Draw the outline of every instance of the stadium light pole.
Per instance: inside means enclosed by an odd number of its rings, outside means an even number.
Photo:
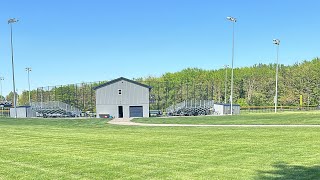
[[[5,79],[2,77],[0,77],[0,84],[1,92],[0,90],[1,95],[0,93],[1,101],[3,104],[1,104],[1,115],[3,118],[4,105],[3,101],[4,103],[3,99],[4,101],[3,97],[2,90],[2,81]]]
[[[27,71],[28,77],[28,81],[29,95],[29,106],[31,106],[31,98],[30,85],[30,72],[32,71],[31,67],[26,67],[25,70]]]
[[[225,105],[227,102],[227,70],[229,66],[230,65],[224,65],[225,71],[226,71],[225,74],[225,96],[224,101],[225,99]]]
[[[13,35],[12,24],[17,22],[20,21],[14,18],[12,18],[8,20],[8,24],[10,24],[10,28],[11,36],[10,34],[11,40],[11,56],[12,70],[13,86],[13,90],[14,106],[15,118],[17,118],[17,110],[16,105],[17,107],[16,101],[17,103],[16,96],[15,84],[14,67],[14,61],[13,44]]]
[[[275,113],[277,113],[277,109],[278,93],[278,65],[279,67],[278,62],[279,50],[280,40],[278,39],[273,39],[273,45],[274,43],[277,47],[277,52],[276,67],[276,80],[275,95],[274,101],[275,105]]]
[[[233,115],[233,85],[234,67],[233,69],[234,65],[234,35],[235,37],[234,28],[235,24],[237,21],[237,19],[233,17],[227,17],[227,20],[231,21],[233,25],[233,33],[232,37],[233,35],[232,39],[233,43],[232,41],[232,58],[231,73],[231,91],[230,100],[231,108],[230,112],[231,110],[231,115]]]
[[[1,95],[0,93],[1,100],[5,100],[3,98],[2,86],[2,82],[4,79],[4,77],[0,77],[0,84],[1,92],[0,90]]]

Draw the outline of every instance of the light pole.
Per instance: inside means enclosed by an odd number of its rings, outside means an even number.
[[[231,110],[231,115],[233,115],[233,81],[234,71],[233,73],[234,69],[233,70],[234,62],[234,35],[235,37],[234,32],[234,26],[237,21],[237,19],[233,17],[227,17],[227,20],[231,21],[233,25],[233,38],[232,42],[233,40],[232,45],[232,58],[231,73],[231,91],[230,100],[231,108],[230,112]]]
[[[16,104],[17,106],[16,101],[17,103],[16,98],[15,83],[14,68],[14,60],[13,45],[13,37],[12,24],[18,22],[18,20],[14,18],[12,18],[8,20],[8,24],[10,24],[11,40],[11,54],[12,70],[13,86],[14,104],[15,118],[17,118],[17,111]]]
[[[2,81],[5,79],[2,77],[0,77],[0,85],[1,91],[0,92],[1,94],[0,95],[1,99],[0,99],[2,103],[4,102],[3,99],[4,101],[2,91]],[[5,104],[1,104],[1,115],[3,118],[4,105]]]
[[[4,79],[4,77],[0,77],[0,92],[1,94],[0,95],[1,99],[0,100],[3,101],[4,99],[3,100],[2,87],[2,82]]]
[[[224,65],[225,71],[226,71],[225,74],[225,96],[224,101],[225,99],[225,105],[227,102],[227,70],[229,66],[230,65]]]
[[[276,85],[275,89],[276,89],[274,101],[275,105],[275,113],[277,113],[277,109],[278,93],[278,62],[279,50],[280,40],[278,39],[273,39],[273,44],[277,45],[277,53],[276,68]]]
[[[31,96],[30,92],[31,94],[30,89],[30,72],[32,71],[31,67],[26,67],[25,70],[27,71],[28,77],[28,81],[29,95],[29,106],[31,106]]]

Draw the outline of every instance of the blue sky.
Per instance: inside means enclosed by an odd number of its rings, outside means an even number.
[[[0,0],[0,75],[4,77],[3,90],[5,95],[12,90],[10,51],[10,30],[6,20],[14,16],[20,20],[14,27],[15,68],[16,76],[16,86],[19,92],[27,89],[27,77],[24,68],[28,66],[32,67],[31,78],[31,88],[52,85],[68,84],[113,79],[121,76],[132,78],[150,76],[158,76],[167,72],[175,72],[190,67],[194,67],[206,69],[219,69],[225,64],[231,64],[232,24],[226,20],[226,16],[235,16],[238,20],[235,29],[235,67],[249,66],[258,63],[275,63],[276,50],[272,42],[273,37],[281,40],[279,61],[284,64],[291,64],[319,56],[320,46],[316,43],[320,42],[318,12],[320,1],[310,0],[270,0],[266,1],[246,0],[241,1],[231,0],[227,1],[209,0],[109,0],[70,0],[66,1],[58,0],[51,1],[33,0]]]

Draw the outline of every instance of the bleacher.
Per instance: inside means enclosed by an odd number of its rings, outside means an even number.
[[[51,101],[47,102],[32,102],[31,105],[32,110],[35,111],[38,117],[78,117],[81,115],[81,111],[77,108],[65,103],[57,101]]]
[[[0,101],[0,106],[3,107],[1,106],[6,107],[12,107],[12,102],[10,101]]]
[[[214,113],[214,101],[212,100],[191,100],[187,101],[184,101],[180,103],[176,104],[173,105],[167,108],[167,115],[174,116],[190,116],[205,115],[209,115]]]

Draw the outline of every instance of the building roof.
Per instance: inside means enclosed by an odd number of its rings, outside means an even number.
[[[96,90],[109,85],[117,82],[123,80],[137,85],[150,89],[153,87],[137,82],[138,81],[135,81],[122,77],[115,79],[102,84],[93,88],[95,90]]]

